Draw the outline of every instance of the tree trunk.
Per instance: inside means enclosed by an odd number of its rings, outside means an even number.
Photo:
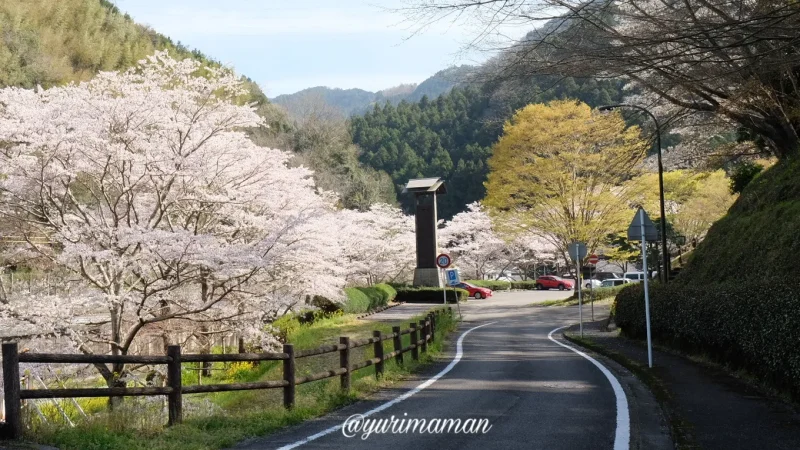
[[[200,346],[200,354],[210,354],[212,349],[212,339],[210,334],[207,334],[209,330],[207,324],[200,325],[200,332],[198,335],[198,339]],[[202,363],[202,376],[207,377],[211,376],[211,363],[206,361]]]

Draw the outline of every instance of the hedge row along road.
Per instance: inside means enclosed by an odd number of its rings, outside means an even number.
[[[458,330],[446,360],[419,377],[382,392],[374,398],[352,405],[320,419],[302,424],[274,435],[240,444],[236,449],[314,448],[335,449],[413,448],[468,449],[485,450],[491,448],[516,449],[627,449],[629,436],[627,404],[624,393],[612,386],[614,375],[601,369],[588,359],[560,343],[565,343],[558,332],[551,334],[557,342],[547,337],[554,330],[577,321],[577,308],[546,308],[528,306],[535,301],[565,297],[572,294],[540,291],[499,293],[487,300],[471,301],[461,307],[466,321]],[[367,439],[361,439],[363,432],[346,438],[340,426],[347,418],[359,414],[369,419],[462,419],[488,419],[491,428],[487,434],[372,433]],[[396,318],[408,306],[402,305],[385,312]],[[369,318],[380,318],[383,312]]]

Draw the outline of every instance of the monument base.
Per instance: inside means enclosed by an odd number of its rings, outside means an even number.
[[[413,284],[416,287],[422,286],[427,287],[435,287],[442,288],[443,286],[440,274],[440,269],[436,268],[415,268]]]

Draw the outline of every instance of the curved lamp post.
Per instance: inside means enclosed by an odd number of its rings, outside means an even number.
[[[645,113],[654,121],[656,128],[656,133],[658,162],[659,184],[660,208],[661,216],[660,221],[661,235],[663,270],[662,278],[664,283],[667,283],[669,278],[669,254],[667,244],[666,228],[665,207],[662,158],[661,139],[660,125],[657,119],[650,111],[643,107],[635,105],[626,104],[603,105],[597,108],[600,111],[611,111],[618,108],[629,108],[638,110]]]

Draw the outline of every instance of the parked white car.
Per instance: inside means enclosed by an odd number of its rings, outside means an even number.
[[[623,277],[631,282],[638,283],[644,281],[645,276],[645,272],[628,272],[624,273]]]
[[[597,288],[602,286],[602,281],[597,279],[591,278],[593,279],[588,279],[584,280],[584,287],[587,289],[593,288]]]
[[[623,278],[610,278],[612,279],[607,279],[603,281],[602,282],[601,287],[609,287],[620,286],[628,283],[632,283],[633,281]]]

